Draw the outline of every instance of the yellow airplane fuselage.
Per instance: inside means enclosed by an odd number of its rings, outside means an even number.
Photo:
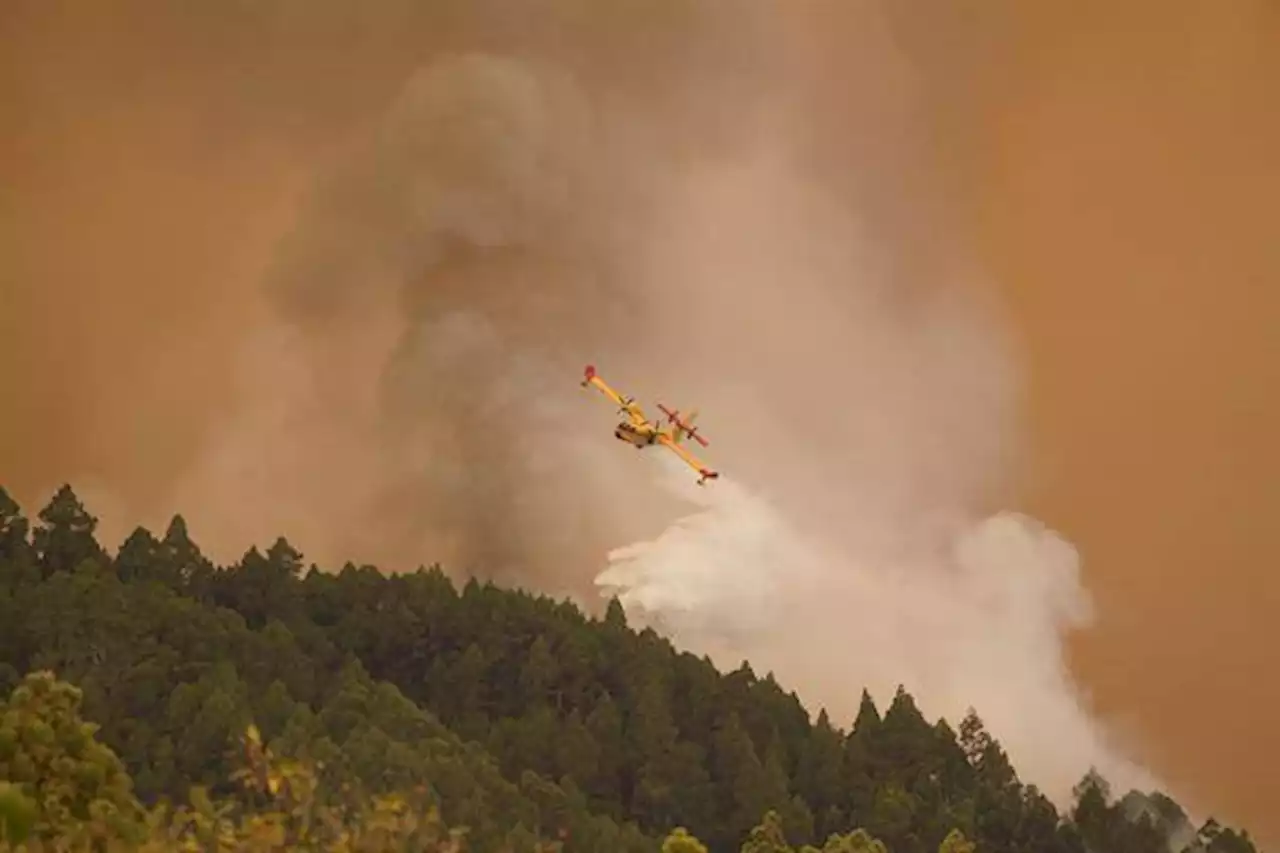
[[[647,425],[636,425],[626,421],[617,423],[614,435],[618,440],[629,443],[638,448],[642,448],[657,443],[661,432]]]

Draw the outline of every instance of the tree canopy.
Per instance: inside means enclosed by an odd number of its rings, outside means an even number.
[[[0,698],[0,838],[95,849],[212,849],[183,843],[224,836],[231,849],[418,849],[803,853],[997,853],[1034,850],[1049,853],[1245,853],[1256,849],[1247,834],[1209,820],[1199,827],[1164,793],[1134,791],[1117,798],[1095,771],[1082,778],[1072,807],[1062,813],[1032,785],[1024,783],[975,710],[958,722],[927,720],[903,687],[882,711],[865,691],[860,711],[846,730],[822,712],[813,720],[796,695],[745,665],[726,673],[648,630],[633,631],[615,600],[598,619],[565,602],[472,579],[458,585],[437,566],[390,577],[367,565],[322,573],[284,538],[230,566],[213,565],[193,542],[180,515],[159,538],[139,528],[112,555],[96,539],[96,520],[65,485],[32,523],[0,488]]]

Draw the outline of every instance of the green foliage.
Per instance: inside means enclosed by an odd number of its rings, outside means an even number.
[[[243,738],[244,758],[232,777],[240,797],[215,799],[202,787],[192,788],[187,804],[174,808],[162,803],[147,811],[129,794],[129,781],[111,751],[94,740],[93,727],[78,718],[78,690],[43,673],[29,675],[7,704],[6,725],[16,729],[28,752],[38,752],[20,785],[0,786],[0,852],[24,851],[169,853],[175,851],[238,850],[242,851],[307,850],[328,853],[379,853],[393,850],[408,853],[457,853],[464,848],[466,829],[446,826],[426,788],[376,796],[352,796],[350,791],[324,792],[316,765],[275,757],[262,743],[258,730],[250,724]],[[506,845],[504,849],[543,853],[560,850],[560,845],[532,837],[527,845]],[[110,766],[106,775],[83,772],[84,761]],[[84,756],[78,765],[68,752]]]
[[[811,848],[801,853],[889,853],[883,842],[875,838],[864,830],[858,829],[843,835],[832,834],[820,851]]]
[[[974,844],[966,839],[963,833],[958,830],[952,830],[946,837],[938,849],[938,853],[975,853],[976,848]]]
[[[664,839],[661,849],[661,853],[708,853],[708,848],[695,837],[689,834],[685,828],[677,827]]]
[[[10,783],[7,823],[15,834],[49,842],[64,835],[68,825],[75,825],[78,836],[89,840],[129,835],[139,827],[143,812],[133,795],[131,779],[114,753],[95,739],[96,727],[80,719],[81,691],[72,685],[57,681],[50,672],[29,674],[0,707],[0,778]],[[26,803],[34,803],[38,813],[33,822],[25,821]]]
[[[30,836],[38,816],[38,807],[34,799],[24,794],[20,787],[8,782],[0,782],[0,843],[9,842],[16,844],[24,843]]]
[[[76,570],[86,563],[102,565],[106,560],[106,555],[94,537],[98,520],[88,512],[69,485],[63,484],[38,517],[40,522],[33,531],[33,545],[45,574]]]
[[[266,805],[234,775],[244,762],[243,733],[252,722],[261,728],[262,749],[308,770],[308,807],[341,823],[367,811],[391,822],[394,802],[413,804],[414,815],[437,809],[442,826],[465,826],[468,850],[531,850],[540,838],[563,844],[565,852],[682,850],[935,853],[1003,853],[1007,851],[1163,853],[1175,839],[1191,853],[1249,853],[1250,837],[1210,821],[1197,830],[1172,799],[1133,791],[1118,800],[1096,773],[1086,776],[1066,814],[1018,777],[1007,755],[973,710],[957,726],[926,719],[902,687],[882,713],[867,691],[850,729],[842,731],[823,711],[812,721],[796,696],[745,664],[727,674],[654,634],[630,628],[616,599],[595,619],[571,604],[471,579],[459,588],[437,567],[393,577],[350,563],[334,574],[306,568],[303,554],[283,538],[223,568],[204,558],[179,515],[160,538],[136,529],[112,559],[93,538],[97,523],[68,486],[61,488],[32,528],[7,493],[0,495],[0,689],[11,691],[0,730],[0,823],[10,835],[49,840],[72,823],[85,839],[155,833],[156,809],[184,801],[186,811],[165,812],[169,832],[180,814],[188,833],[237,833]]]

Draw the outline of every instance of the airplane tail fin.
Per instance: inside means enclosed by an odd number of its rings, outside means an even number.
[[[705,448],[710,443],[698,433],[694,423],[698,413],[697,409],[692,410],[686,415],[682,415],[678,410],[674,411],[659,403],[659,409],[663,412],[667,419],[672,424],[671,439],[676,444],[680,444],[684,439],[686,435],[692,438]]]
[[[686,434],[694,435],[694,426],[698,413],[698,409],[693,409],[688,414],[683,416],[673,432],[673,439],[678,445],[683,441]]]

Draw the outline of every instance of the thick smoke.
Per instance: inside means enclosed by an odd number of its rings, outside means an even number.
[[[196,500],[213,489],[230,495],[241,475],[221,466],[222,457],[267,464],[270,502],[298,508],[288,522],[329,559],[374,559],[394,570],[404,555],[428,554],[460,568],[545,587],[565,578],[566,565],[587,565],[616,532],[610,517],[624,511],[584,489],[584,455],[606,457],[587,448],[588,429],[566,407],[582,364],[644,324],[627,311],[627,292],[605,286],[619,253],[614,227],[628,219],[626,179],[612,180],[607,135],[593,128],[585,94],[564,71],[535,60],[485,54],[443,55],[414,73],[379,121],[315,184],[264,277],[273,315],[254,345],[275,347],[272,358],[255,351],[246,360],[250,397],[270,404],[249,404],[214,443],[217,448],[184,486]],[[335,469],[345,472],[325,511],[316,514],[317,494]],[[281,520],[278,513],[236,515],[263,530]],[[335,528],[325,521],[345,505],[350,527]],[[263,429],[262,411],[276,411],[274,424]],[[281,375],[263,378],[264,363]]]
[[[705,497],[703,510],[679,520],[655,539],[614,550],[609,568],[596,579],[604,590],[618,595],[634,620],[667,632],[682,646],[707,655],[727,669],[747,660],[758,673],[770,671],[799,693],[811,708],[824,707],[838,720],[852,720],[863,685],[884,705],[899,684],[907,685],[927,712],[958,721],[978,696],[984,720],[1010,752],[1024,777],[1061,804],[1070,802],[1072,788],[1092,765],[1119,786],[1149,789],[1156,783],[1150,773],[1125,757],[1085,710],[1063,660],[1062,633],[1089,624],[1089,601],[1079,584],[1077,556],[1071,545],[1033,520],[1011,512],[974,520],[951,536],[937,536],[933,556],[913,562],[887,563],[872,544],[865,559],[852,542],[839,548],[799,533],[780,512],[730,479]]]

